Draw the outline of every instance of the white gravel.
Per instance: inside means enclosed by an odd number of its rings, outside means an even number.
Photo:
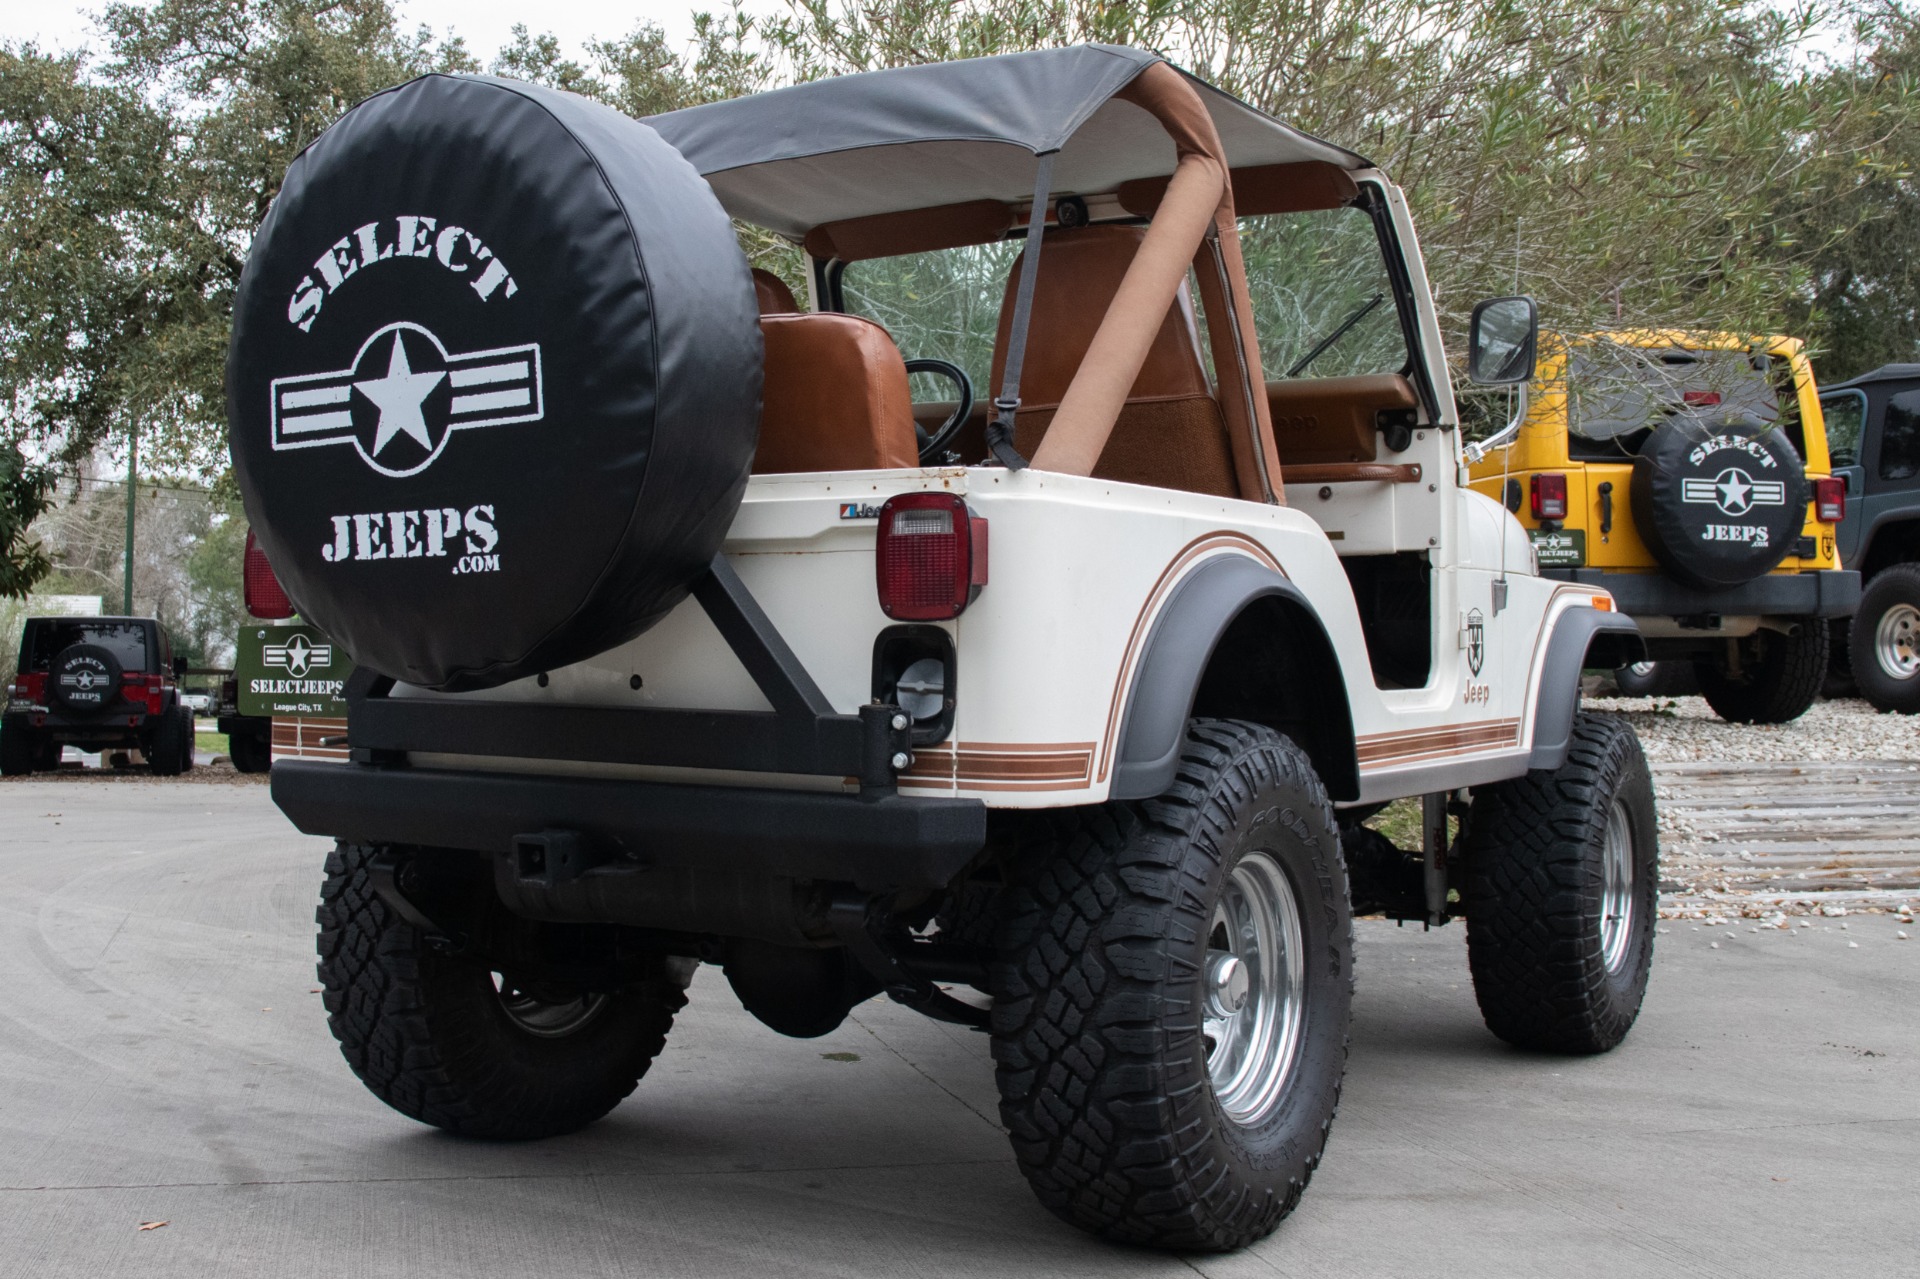
[[[1855,760],[1920,760],[1920,717],[1878,713],[1864,700],[1848,699],[1817,702],[1803,717],[1785,725],[1736,725],[1721,721],[1700,697],[1640,699],[1588,698],[1583,708],[1621,715],[1634,727],[1650,762],[1809,762]]]

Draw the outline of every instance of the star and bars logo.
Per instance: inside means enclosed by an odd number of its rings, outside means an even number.
[[[409,322],[396,322],[379,329],[362,345],[351,368],[333,372],[278,378],[271,385],[272,446],[276,451],[351,444],[374,471],[401,478],[419,473],[440,456],[455,431],[541,420],[544,410],[540,347],[532,344],[454,355],[427,328]]]
[[[1745,470],[1731,466],[1714,478],[1684,478],[1682,496],[1684,503],[1713,505],[1729,516],[1743,516],[1756,506],[1783,506],[1787,503],[1785,485],[1782,481],[1753,480]]]
[[[261,650],[265,667],[285,669],[296,679],[305,677],[311,669],[331,667],[332,663],[332,644],[312,644],[305,635],[296,634],[285,645],[267,645]]]

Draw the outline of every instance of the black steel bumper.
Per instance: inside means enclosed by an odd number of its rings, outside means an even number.
[[[4,719],[35,730],[49,733],[59,740],[73,742],[84,740],[132,742],[146,731],[150,717],[144,705],[124,705],[112,707],[96,715],[82,718],[31,705],[18,711],[8,708]]]
[[[1857,612],[1862,590],[1860,573],[1849,570],[1770,574],[1736,587],[1717,591],[1691,587],[1656,573],[1626,573],[1587,568],[1542,569],[1542,577],[1600,587],[1612,593],[1619,611],[1629,616],[1697,617],[1704,616],[1844,617]]]
[[[700,869],[849,883],[870,891],[935,888],[948,884],[971,862],[986,842],[986,808],[976,800],[872,796],[361,765],[282,761],[271,772],[271,795],[300,831],[357,842],[421,845],[501,853],[514,851],[516,837],[558,831],[577,834],[607,856],[650,867]]]

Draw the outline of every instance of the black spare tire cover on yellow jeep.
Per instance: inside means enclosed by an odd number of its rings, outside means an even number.
[[[48,668],[48,694],[51,705],[61,713],[75,718],[100,714],[119,697],[123,668],[114,654],[103,646],[81,643],[68,646],[54,657]]]
[[[240,285],[228,371],[231,449],[248,516],[291,599],[366,668],[443,691],[485,688],[594,655],[635,636],[671,610],[719,548],[740,501],[758,434],[763,355],[749,268],[714,194],[686,161],[647,126],[577,96],[490,77],[429,75],[357,105],[297,157],[257,237]]]
[[[1718,424],[1673,420],[1654,428],[1634,461],[1631,507],[1638,531],[1668,573],[1688,584],[1710,590],[1735,586],[1769,572],[1783,559],[1804,527],[1809,491],[1801,458],[1783,429],[1754,421]]]

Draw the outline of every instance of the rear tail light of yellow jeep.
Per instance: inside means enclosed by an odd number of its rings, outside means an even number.
[[[1821,523],[1838,524],[1844,520],[1846,508],[1846,483],[1841,477],[1820,477],[1813,480],[1812,486],[1817,518]]]
[[[1568,483],[1565,473],[1542,473],[1531,476],[1530,487],[1531,510],[1535,520],[1548,521],[1561,521],[1566,519],[1568,514]]]

